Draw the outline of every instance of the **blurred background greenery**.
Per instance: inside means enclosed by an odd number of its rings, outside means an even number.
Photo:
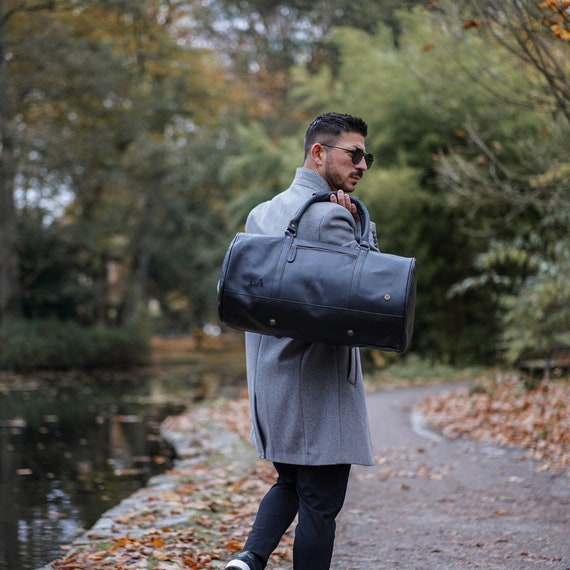
[[[560,362],[570,353],[570,2],[562,0],[504,2],[500,0],[433,1],[360,0],[348,3],[337,0],[3,0],[0,6],[0,368],[71,367],[138,362],[146,356],[151,335],[192,335],[217,325],[216,284],[225,249],[252,206],[286,188],[302,160],[303,134],[310,119],[325,111],[347,112],[363,117],[369,124],[367,148],[377,159],[357,189],[377,223],[381,250],[417,258],[420,268],[415,332],[410,356],[446,366],[514,364],[535,359]]]

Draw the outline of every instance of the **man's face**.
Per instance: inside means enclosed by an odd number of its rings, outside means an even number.
[[[324,147],[326,154],[321,174],[333,191],[341,189],[346,192],[351,192],[355,190],[356,185],[367,169],[367,165],[363,157],[357,165],[352,163],[352,155],[345,150],[329,147]],[[358,133],[354,133],[348,132],[341,135],[336,141],[334,146],[349,150],[353,150],[357,148],[365,150],[365,146],[364,137]]]

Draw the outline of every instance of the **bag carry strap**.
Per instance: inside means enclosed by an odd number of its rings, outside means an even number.
[[[303,205],[299,209],[290,221],[285,233],[288,237],[296,237],[298,226],[300,219],[307,209],[313,204],[319,202],[326,202],[330,201],[330,196],[335,192],[322,192],[318,193],[314,193],[310,199]],[[364,204],[357,198],[350,196],[350,201],[357,206],[357,211],[360,219],[361,229],[361,238],[359,244],[360,247],[370,249],[369,237],[370,235],[370,216]]]

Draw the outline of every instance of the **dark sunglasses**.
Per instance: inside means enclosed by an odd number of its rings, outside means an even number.
[[[342,147],[321,143],[322,146],[326,147],[339,149],[351,154],[351,158],[353,165],[358,165],[361,161],[363,157],[368,169],[372,166],[374,159],[373,155],[371,153],[367,153],[360,148],[352,149],[347,149]]]

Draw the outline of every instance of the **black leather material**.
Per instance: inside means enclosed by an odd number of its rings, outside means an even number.
[[[318,242],[303,241],[295,236],[299,218],[313,202],[330,200],[330,193],[315,195],[299,210],[282,237],[238,232],[227,250],[218,286],[218,311],[220,320],[231,327],[241,330],[308,341],[375,348],[380,350],[402,353],[408,348],[413,332],[416,292],[416,260],[371,250],[368,242],[370,219],[365,207],[355,197],[350,199],[357,204],[364,238],[357,249]]]

